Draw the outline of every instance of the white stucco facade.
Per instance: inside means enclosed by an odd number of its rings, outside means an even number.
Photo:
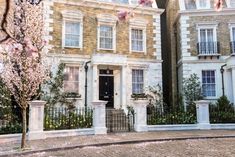
[[[78,106],[84,106],[85,102],[85,71],[84,67],[86,61],[92,61],[87,65],[89,66],[87,76],[88,81],[87,88],[88,98],[87,96],[88,106],[91,106],[91,102],[99,99],[99,70],[106,69],[113,70],[114,84],[114,108],[119,109],[121,108],[124,109],[128,106],[134,105],[133,104],[134,99],[131,97],[132,93],[132,69],[143,69],[144,73],[144,87],[146,90],[148,86],[154,86],[158,85],[162,86],[162,61],[160,60],[148,59],[150,60],[144,59],[140,59],[128,58],[124,55],[112,54],[96,54],[94,53],[91,57],[78,55],[67,55],[63,54],[59,55],[48,55],[48,56],[53,64],[52,69],[54,73],[57,71],[57,68],[60,63],[64,63],[68,65],[75,65],[79,67],[79,93],[81,96],[81,98],[78,98],[76,104]]]
[[[205,6],[205,8],[200,8],[196,0],[195,5],[190,9],[186,9],[185,1],[179,1],[180,11],[179,9],[178,14],[175,20],[175,24],[177,25],[178,35],[178,50],[180,55],[178,55],[177,63],[178,69],[177,73],[178,77],[178,83],[179,93],[182,93],[183,83],[183,78],[188,78],[192,74],[197,74],[202,85],[202,71],[215,71],[215,96],[205,96],[204,99],[215,100],[223,95],[222,82],[224,82],[224,93],[232,103],[235,103],[235,81],[234,72],[235,58],[233,50],[234,49],[231,44],[234,40],[231,33],[231,27],[234,22],[234,8],[225,8],[219,13],[215,11],[212,5]],[[211,42],[211,43],[215,43],[218,45],[213,45],[213,50],[207,45],[206,47],[200,46],[203,42],[207,44]],[[222,65],[224,70],[223,74],[224,78],[224,81],[222,81],[221,69]],[[223,24],[228,27],[221,27],[222,23]],[[200,52],[203,48],[206,52]],[[209,36],[208,30],[211,31]],[[224,33],[229,31],[230,33]]]

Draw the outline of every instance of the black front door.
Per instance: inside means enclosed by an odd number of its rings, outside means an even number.
[[[106,106],[108,108],[114,108],[114,77],[112,76],[99,76],[99,100],[109,101],[108,102]]]

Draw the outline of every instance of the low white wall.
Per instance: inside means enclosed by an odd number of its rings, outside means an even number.
[[[64,130],[60,130],[46,131],[42,131],[44,132],[39,135],[42,135],[42,139],[48,138],[63,137],[75,136],[88,135],[94,135],[94,129],[92,128],[87,128],[85,129],[78,129]],[[19,141],[21,141],[21,134],[9,134],[7,135],[0,135],[0,144],[3,143]],[[28,138],[28,133],[27,136]],[[39,138],[40,140],[40,137]]]
[[[180,125],[176,124],[178,125],[148,125],[148,131],[170,131],[185,130],[197,130],[199,129],[197,124],[184,124]]]
[[[235,124],[234,123],[232,124],[211,124],[211,129],[224,129],[229,130],[227,129],[235,130]]]

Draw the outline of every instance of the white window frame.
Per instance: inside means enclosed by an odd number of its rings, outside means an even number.
[[[144,93],[145,81],[145,77],[146,73],[145,75],[145,70],[141,68],[135,68],[131,69],[131,80],[132,78],[131,82],[132,88],[131,90],[132,94],[143,94]],[[142,91],[143,89],[142,93],[133,93],[133,87],[134,89],[133,84],[133,70],[139,70],[143,71],[143,83],[142,81],[143,85],[143,88]]]
[[[201,7],[200,4],[200,0],[196,0],[196,5],[197,9],[210,9],[210,0],[203,0],[206,1],[206,6],[205,7]]]
[[[129,39],[130,39],[129,42],[130,48],[129,48],[131,52],[136,52],[145,53],[146,55],[146,28],[144,27],[132,27],[130,28]],[[132,31],[133,29],[140,30],[142,30],[143,34],[142,33],[143,39],[143,50],[133,50],[132,47]]]
[[[101,23],[98,25],[98,29],[97,32],[98,32],[97,36],[98,34],[97,39],[98,37],[97,42],[97,47],[98,45],[97,49],[100,50],[110,50],[115,51],[116,49],[116,30],[115,26],[111,24]],[[102,26],[108,26],[112,28],[112,48],[111,49],[107,48],[104,48],[100,47],[100,37],[101,39],[100,34],[100,27]]]
[[[233,39],[233,34],[232,29],[235,28],[235,23],[231,23],[233,24],[229,24],[230,34],[230,39],[231,41],[235,41],[235,36]]]
[[[233,29],[235,29],[235,23],[231,23],[229,24],[230,34],[230,40],[231,42],[235,42],[235,37],[233,37]],[[232,55],[234,55],[235,53],[235,51],[234,53],[232,49]]]
[[[80,77],[81,79],[80,66],[79,65],[71,64],[65,64],[65,68],[68,67],[74,67],[78,68],[78,82],[77,80],[78,85],[78,89],[77,93],[80,94],[79,91],[80,93],[81,88],[80,87],[81,83],[79,82],[81,82]],[[64,84],[64,82],[63,85],[63,89],[65,92]],[[65,81],[63,78],[63,82]],[[65,73],[65,72],[64,71],[64,73]]]
[[[201,40],[201,36],[200,33],[201,29],[213,29],[213,42],[217,42],[217,28],[218,24],[209,24],[203,23],[205,24],[197,24],[198,37],[198,41],[200,44]],[[218,52],[218,48],[216,44],[217,50]]]
[[[202,71],[214,71],[215,77],[215,96],[205,96],[206,99],[216,99],[217,97],[218,90],[217,87],[217,80],[216,82],[217,78],[217,70],[213,69],[202,69],[201,72],[201,80],[202,86],[201,84],[202,90],[203,93],[203,78]]]
[[[83,14],[79,11],[62,11],[63,20],[62,23],[62,48],[78,48],[82,49],[83,47]],[[80,32],[79,45],[77,46],[66,46],[65,43],[65,31],[66,27],[65,26],[66,22],[69,22],[80,23]]]
[[[131,20],[130,18],[129,24],[130,22],[129,29],[129,49],[130,53],[135,52],[144,53],[146,56],[147,52],[147,27],[148,21],[144,20],[146,19],[136,18],[132,18]],[[133,51],[132,48],[132,29],[139,29],[143,30],[143,51]]]
[[[116,50],[116,27],[117,17],[109,14],[100,14],[98,15],[97,16],[98,23],[97,30],[97,48],[98,52],[100,50],[112,50],[115,54]],[[100,48],[100,26],[102,25],[108,26],[112,27],[113,31],[113,42],[112,49]]]

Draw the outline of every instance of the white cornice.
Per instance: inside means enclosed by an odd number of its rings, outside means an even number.
[[[102,9],[115,10],[125,10],[134,9],[133,12],[136,13],[140,13],[150,15],[158,14],[162,14],[164,11],[164,9],[155,8],[145,7],[140,7],[136,8],[136,5],[124,4],[115,3],[111,2],[107,2],[92,0],[81,0],[77,2],[72,1],[68,0],[54,0],[54,2],[64,4],[78,6],[88,7],[92,7],[96,8],[98,7]]]
[[[178,11],[176,17],[174,21],[174,24],[176,24],[181,16],[222,16],[235,15],[235,8],[224,8],[222,11],[218,12],[217,12],[213,9],[206,9],[208,10],[204,9],[190,10],[184,10]]]
[[[189,10],[182,10],[178,12],[180,16],[181,13],[181,15],[196,16],[212,16],[216,15],[216,16],[220,15],[222,16],[231,15],[235,15],[235,8],[224,8],[223,10],[218,12],[213,9],[205,9]]]

